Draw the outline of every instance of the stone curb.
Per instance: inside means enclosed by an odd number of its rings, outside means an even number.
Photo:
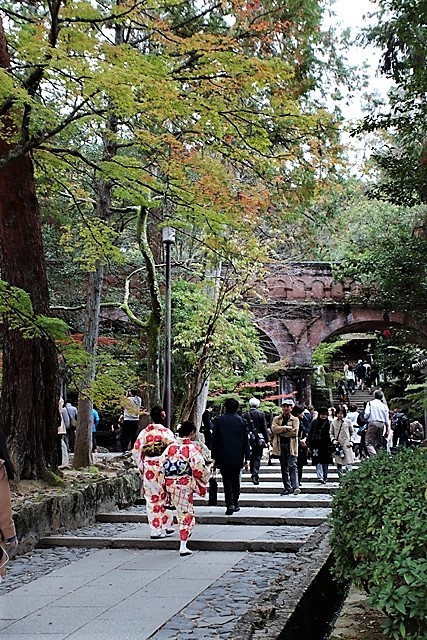
[[[79,528],[95,522],[98,511],[120,507],[133,504],[139,495],[140,481],[137,472],[129,472],[113,478],[103,479],[78,489],[72,489],[66,493],[45,497],[39,502],[34,501],[19,508],[14,512],[13,516],[20,543],[13,555],[22,554],[34,549],[40,539],[49,535]]]
[[[286,638],[290,640],[294,637],[293,629],[301,626],[300,622],[306,618],[312,596],[311,591],[316,580],[324,570],[328,571],[332,560],[332,554],[328,539],[330,531],[330,526],[326,523],[317,528],[296,554],[294,571],[283,574],[276,579],[276,584],[271,586],[266,594],[254,602],[252,610],[240,617],[233,631],[233,637],[243,640],[280,640]]]

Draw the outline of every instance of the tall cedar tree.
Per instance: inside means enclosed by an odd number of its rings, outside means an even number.
[[[28,479],[42,477],[46,468],[56,466],[56,442],[59,419],[58,406],[58,365],[56,349],[52,340],[48,338],[25,339],[19,329],[8,329],[6,324],[3,335],[3,382],[1,399],[0,426],[7,438],[13,460],[19,477]],[[32,161],[29,154],[25,154],[0,170],[0,261],[2,278],[30,294],[35,314],[49,315],[49,296],[41,231],[41,224],[35,186]],[[7,68],[10,64],[3,24],[0,19],[0,66]],[[0,158],[8,154],[12,147],[5,139],[0,137]],[[0,118],[1,127],[12,130],[14,126],[6,114]]]

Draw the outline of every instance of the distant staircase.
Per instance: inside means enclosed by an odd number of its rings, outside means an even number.
[[[364,407],[364,403],[373,400],[374,396],[369,389],[361,390],[356,389],[353,393],[348,393],[349,399],[349,403],[356,403],[358,410],[362,409]],[[332,393],[334,407],[340,403],[338,392],[334,389]]]

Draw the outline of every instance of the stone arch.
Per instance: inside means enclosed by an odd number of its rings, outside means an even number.
[[[275,344],[269,335],[257,327],[261,347],[265,355],[267,362],[271,363],[276,362],[280,360],[280,356],[277,348]]]

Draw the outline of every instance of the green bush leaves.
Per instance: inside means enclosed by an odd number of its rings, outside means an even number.
[[[427,453],[425,449],[408,449],[395,456],[381,454],[363,463],[360,467],[346,477],[334,499],[331,519],[333,530],[331,541],[335,556],[334,572],[339,579],[351,580],[368,592],[370,605],[388,615],[385,631],[387,636],[397,640],[401,638],[413,640],[427,637],[427,501],[426,497],[427,479]]]

